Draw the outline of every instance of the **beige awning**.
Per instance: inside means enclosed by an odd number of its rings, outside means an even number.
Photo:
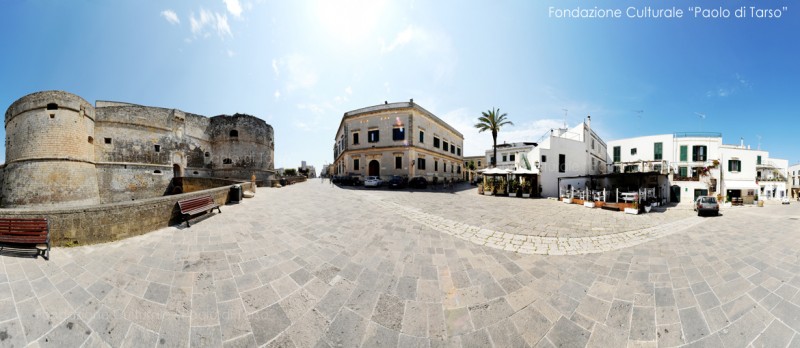
[[[752,180],[724,180],[724,188],[728,190],[745,189],[751,189],[755,190],[759,189],[759,185],[758,185]]]

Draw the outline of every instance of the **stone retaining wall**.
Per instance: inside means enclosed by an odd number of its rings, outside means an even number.
[[[217,204],[224,206],[229,200],[230,184],[222,187],[175,195],[125,202],[69,208],[41,209],[0,209],[0,218],[31,218],[44,217],[49,219],[51,242],[54,246],[94,244],[113,241],[147,233],[162,228],[181,223],[182,219],[177,203],[179,200],[206,195],[211,195]],[[241,182],[242,189],[253,191],[251,182]]]

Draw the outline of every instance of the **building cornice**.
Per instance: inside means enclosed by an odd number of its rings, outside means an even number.
[[[396,111],[415,110],[429,118],[439,125],[453,133],[455,136],[459,137],[463,140],[463,134],[439,118],[435,115],[412,101],[407,102],[386,103],[345,112],[339,125],[338,130],[342,130],[345,120],[354,119],[361,117],[374,115],[384,113],[388,111]]]

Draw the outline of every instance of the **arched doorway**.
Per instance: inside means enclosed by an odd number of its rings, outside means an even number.
[[[368,169],[368,176],[380,176],[379,172],[380,168],[379,162],[377,160],[373,160],[369,162]]]
[[[174,164],[173,167],[173,177],[181,177],[183,176],[183,172],[181,166],[178,164]]]

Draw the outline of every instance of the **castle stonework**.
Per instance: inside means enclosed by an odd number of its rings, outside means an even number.
[[[173,109],[150,107],[126,103],[98,101],[94,107],[80,96],[61,91],[43,91],[24,96],[12,104],[5,113],[6,137],[6,163],[0,170],[0,208],[10,208],[55,205],[87,205],[144,199],[180,192],[182,188],[172,179],[180,177],[213,177],[248,180],[255,176],[257,181],[269,183],[274,173],[274,135],[272,127],[257,117],[241,114],[207,117]]]

